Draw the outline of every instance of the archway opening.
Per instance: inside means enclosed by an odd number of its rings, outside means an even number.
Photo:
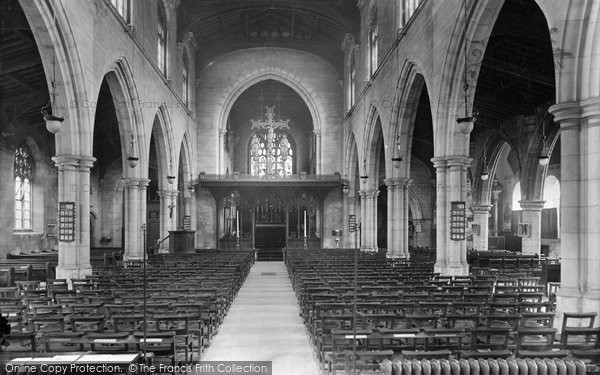
[[[426,247],[435,246],[435,192],[431,186],[435,186],[435,170],[431,161],[434,155],[434,137],[430,101],[427,88],[424,82],[420,82],[422,86],[416,106],[410,149],[410,177],[412,182],[409,188],[410,195],[423,209],[417,217],[414,211],[408,221],[409,246]]]
[[[264,80],[250,87],[239,96],[229,112],[225,137],[225,150],[227,167],[235,172],[260,177],[283,177],[302,172],[314,173],[316,169],[316,139],[314,135],[313,121],[308,107],[302,98],[289,86],[274,80]]]
[[[115,98],[106,78],[104,78],[100,87],[96,107],[94,122],[93,147],[93,155],[96,159],[90,178],[91,183],[90,196],[91,213],[97,217],[91,236],[90,248],[100,247],[123,248],[125,231],[124,224],[124,197],[121,182],[123,174],[120,134],[120,128],[115,105]]]

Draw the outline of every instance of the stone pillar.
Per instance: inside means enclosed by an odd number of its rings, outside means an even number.
[[[176,221],[177,217],[176,206],[176,200],[178,192],[173,190],[162,190],[157,192],[160,198],[160,212],[161,216],[160,221],[160,234],[161,232],[160,240],[164,239],[169,235],[169,231],[176,230]],[[170,242],[166,241],[161,244],[160,249],[165,249],[169,247],[169,243]]]
[[[316,160],[315,164],[316,174],[320,174],[322,173],[321,162],[321,133],[319,132],[314,132],[316,141],[315,148],[315,156]]]
[[[399,223],[398,216],[396,212],[396,206],[397,196],[396,198],[397,185],[395,179],[387,179],[383,181],[386,184],[388,201],[387,202],[387,247],[386,258],[396,258],[399,250],[397,234]]]
[[[446,192],[445,192],[447,168],[446,160],[443,158],[433,158],[432,161],[436,170],[436,188],[435,186],[436,196],[436,261],[434,266],[435,272],[441,272],[447,268],[447,263],[445,247],[446,247],[446,239],[448,236],[447,231],[449,227],[449,224],[447,220],[450,206],[446,201]]]
[[[522,216],[521,223],[525,224],[529,224],[528,234],[522,236],[522,254],[541,254],[541,212],[545,202],[543,201],[519,201],[522,211]]]
[[[586,203],[585,198],[580,194],[583,190],[582,183],[583,174],[581,169],[582,161],[585,157],[581,143],[585,141],[585,131],[582,132],[582,115],[580,104],[575,102],[553,105],[548,111],[553,114],[556,122],[560,124],[561,132],[561,224],[560,228],[561,246],[561,286],[557,294],[557,310],[555,322],[555,327],[561,327],[563,312],[583,312],[583,297],[587,263],[584,246],[587,240],[584,226],[586,221],[581,212]],[[594,150],[598,150],[598,144],[592,146]]]
[[[389,258],[409,258],[408,243],[408,223],[409,219],[408,210],[408,196],[411,180],[406,178],[396,178],[386,180],[388,191],[388,253],[385,255]]]
[[[343,202],[344,206],[343,231],[343,235],[341,240],[340,247],[349,248],[355,248],[355,233],[349,231],[349,215],[356,215],[356,205],[357,199],[355,195],[351,192],[344,198]],[[357,222],[361,219],[357,217]]]
[[[124,260],[142,259],[142,243],[139,238],[139,232],[142,231],[141,226],[145,221],[139,222],[140,210],[139,205],[140,201],[139,194],[139,179],[124,179],[125,186],[124,207],[125,214],[124,223],[125,231]]]
[[[148,243],[146,231],[146,238],[144,238],[144,232],[142,229],[142,225],[145,224],[147,225],[147,187],[151,181],[148,179],[139,179],[138,187],[138,205],[137,226],[132,229],[138,232],[137,240],[139,245],[139,249],[135,252],[136,259],[143,259],[143,251],[148,251],[153,244]]]
[[[377,224],[376,217],[377,219],[376,207],[377,209],[376,200],[379,193],[377,189],[373,190],[363,190],[359,191],[361,198],[361,250],[373,252],[377,251]]]
[[[90,239],[89,228],[90,212],[90,170],[95,159],[91,157],[72,155],[60,155],[52,158],[58,170],[58,202],[75,202],[75,239],[71,242],[58,241],[58,264],[56,270],[56,277],[68,279],[81,277],[92,272],[90,261]]]
[[[399,212],[399,223],[397,235],[399,239],[400,247],[398,253],[399,257],[404,258],[410,258],[409,249],[409,191],[412,180],[406,178],[400,180],[397,205],[397,209]]]
[[[467,184],[466,172],[471,159],[465,156],[459,155],[436,158],[432,159],[437,172],[437,233],[436,237],[437,241],[436,247],[437,255],[436,263],[434,267],[435,272],[438,272],[443,275],[468,275],[469,269],[466,258],[466,238],[463,240],[450,240],[450,210],[452,201],[461,201],[466,202]]]
[[[185,213],[190,216],[190,230],[198,232],[197,231],[197,224],[196,195],[195,188],[191,187],[188,190],[190,195],[189,198],[189,203],[190,204],[185,207],[190,210]]]
[[[80,250],[78,254],[79,269],[78,278],[86,274],[91,274],[90,253],[90,196],[91,192],[90,183],[90,171],[96,159],[92,157],[81,157],[79,161],[79,183],[82,188],[79,194],[81,205],[80,211],[81,219],[80,242]]]
[[[224,152],[225,148],[225,129],[219,129],[218,132],[218,159],[217,172],[215,173],[220,173],[225,174],[226,171],[225,162]]]
[[[474,213],[474,217],[473,224],[480,225],[479,234],[473,233],[473,246],[475,250],[482,251],[488,251],[489,221],[489,217],[492,206],[490,205],[473,205],[472,209]]]
[[[583,294],[583,311],[600,311],[600,251],[598,247],[600,243],[600,170],[599,166],[600,154],[600,97],[581,102],[582,110],[582,115],[586,122],[583,131],[583,135],[586,153],[584,158],[586,174],[584,183],[585,199],[584,212],[586,223],[584,227],[586,231],[585,236],[586,240],[585,247],[585,266],[586,270]]]

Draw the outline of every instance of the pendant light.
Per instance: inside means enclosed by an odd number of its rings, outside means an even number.
[[[52,43],[53,65],[53,74],[51,84],[52,89],[51,94],[50,100],[47,105],[42,108],[41,112],[43,116],[43,120],[45,121],[47,130],[51,133],[54,134],[58,133],[61,129],[64,118],[54,113],[56,110],[56,86],[57,88],[56,79],[56,53],[54,43]],[[55,1],[53,1],[52,9],[53,13],[53,31],[56,30],[56,12]]]
[[[473,130],[477,115],[476,111],[473,111],[471,115],[469,115],[468,108],[468,94],[469,86],[467,82],[467,39],[466,35],[467,31],[467,9],[466,0],[463,0],[464,10],[464,35],[463,39],[464,55],[464,69],[463,80],[464,102],[465,112],[463,117],[457,119],[457,123],[459,124],[459,129],[463,134],[468,135]]]

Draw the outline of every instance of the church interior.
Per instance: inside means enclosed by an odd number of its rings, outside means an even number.
[[[131,373],[378,374],[431,373],[445,375],[476,374],[582,375],[600,372],[600,112],[600,0],[2,0],[0,8],[0,205],[0,373],[36,373],[35,364],[71,365],[76,373]]]

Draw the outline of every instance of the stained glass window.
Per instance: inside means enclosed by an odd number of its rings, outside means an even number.
[[[167,52],[167,25],[165,11],[163,7],[161,2],[159,2],[158,9],[158,30],[158,49],[157,47],[158,55],[158,67],[161,72],[165,75],[167,74],[166,70]]]
[[[369,46],[370,68],[370,73],[371,77],[377,70],[378,66],[378,23],[377,12],[375,8],[372,15],[370,28],[369,33]]]
[[[115,8],[119,14],[126,22],[130,22],[129,11],[130,0],[110,0],[110,2]]]
[[[268,137],[268,131],[255,133],[250,144],[250,174],[253,176],[263,177],[267,176],[278,177],[290,176],[293,172],[293,162],[295,152],[293,142],[286,133],[274,133],[273,141],[269,142]]]
[[[33,165],[33,159],[29,149],[26,145],[22,145],[17,148],[15,155],[14,168],[15,190],[15,209],[14,213],[15,219],[15,230],[32,230],[32,212],[31,208]]]

